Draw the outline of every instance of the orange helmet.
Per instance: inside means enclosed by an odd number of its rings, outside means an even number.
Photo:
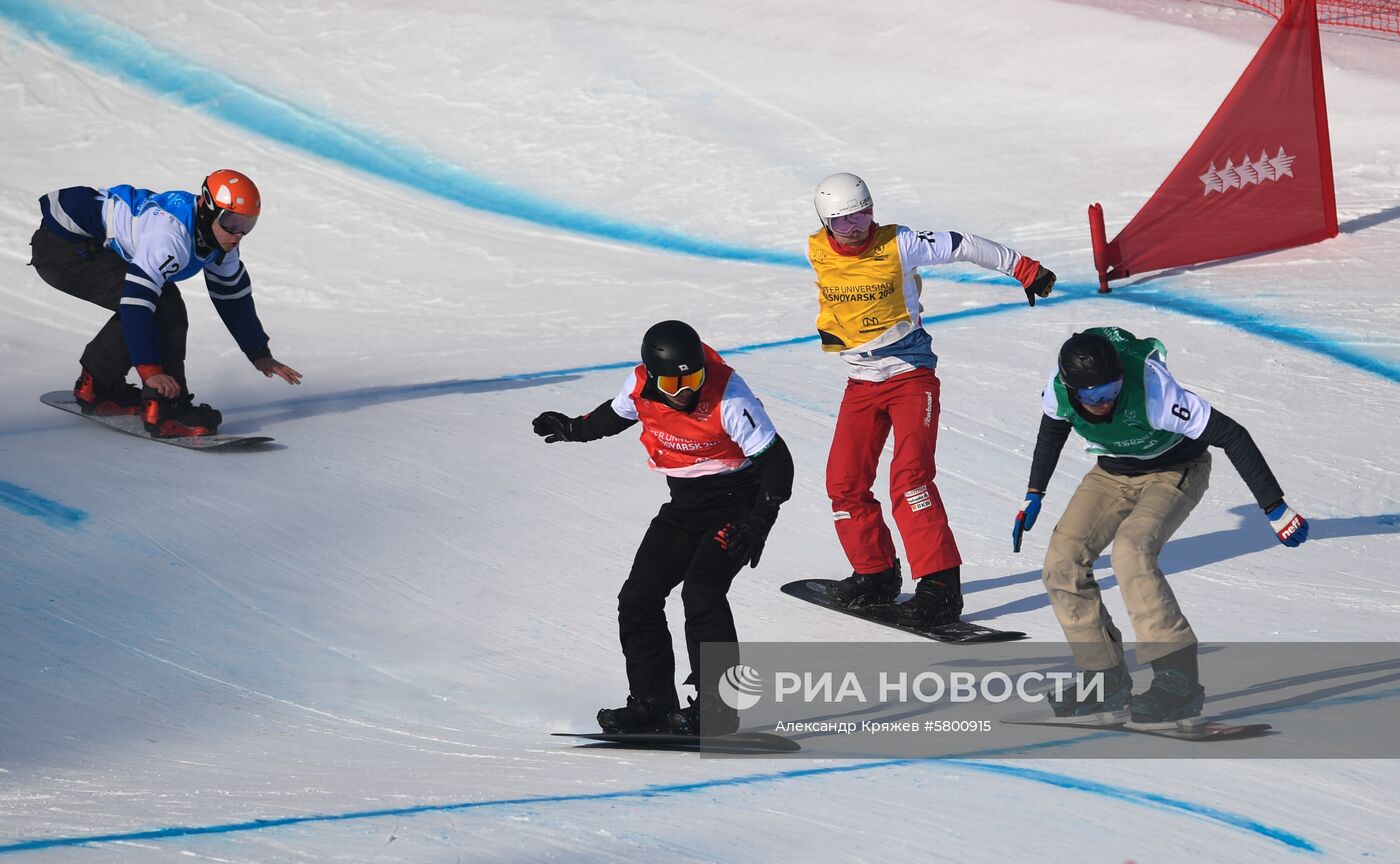
[[[241,235],[250,232],[260,213],[260,193],[252,180],[242,173],[231,169],[219,169],[209,174],[205,179],[201,188],[199,213],[201,226],[207,226],[217,222],[227,232]]]
[[[216,208],[250,216],[260,215],[260,193],[252,180],[242,173],[231,169],[219,169],[209,174],[205,179],[201,190],[207,206],[211,204]]]

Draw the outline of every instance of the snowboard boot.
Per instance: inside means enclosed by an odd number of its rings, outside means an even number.
[[[899,595],[902,587],[902,573],[899,560],[897,558],[891,568],[872,574],[853,573],[850,577],[839,581],[831,588],[829,596],[839,604],[854,609],[870,606],[891,604]]]
[[[1191,725],[1190,720],[1200,717],[1204,700],[1204,689],[1200,686],[1197,657],[1198,645],[1192,644],[1152,661],[1154,677],[1148,690],[1131,700],[1131,719],[1134,724],[1162,727],[1178,725]]]
[[[739,729],[739,716],[738,712],[719,701],[717,697],[699,700],[689,698],[687,707],[672,711],[668,717],[669,729],[673,734],[712,737],[731,734]]]
[[[1149,689],[1131,698],[1131,721],[1135,724],[1155,726],[1173,726],[1201,715],[1204,701],[1204,689],[1195,678],[1180,669],[1168,668],[1157,670]]]
[[[958,566],[916,579],[916,591],[911,599],[898,605],[899,626],[921,629],[940,626],[959,622],[963,604],[960,585],[960,574]]]
[[[1057,696],[1056,689],[1052,687],[1045,695],[1056,718],[1083,718],[1086,723],[1119,723],[1128,719],[1128,706],[1132,696],[1132,682],[1131,675],[1125,664],[1121,662],[1118,667],[1102,672],[1081,672],[1087,688],[1094,683],[1092,676],[1103,675],[1101,701],[1088,694],[1082,702],[1079,697],[1078,677],[1065,681]],[[1091,694],[1099,691],[1090,690]]]
[[[118,385],[107,387],[99,385],[87,369],[83,368],[80,378],[75,382],[73,394],[83,414],[101,416],[137,415],[142,413],[143,403],[140,389],[123,380]]]
[[[145,428],[154,438],[193,437],[215,435],[222,420],[222,413],[205,403],[194,405],[192,394],[187,393],[173,400],[162,397],[154,390],[148,387],[142,390],[144,401],[143,419]]]
[[[668,715],[676,706],[674,698],[667,700],[660,697],[645,697],[639,698],[629,695],[625,707],[612,709],[604,708],[597,713],[597,722],[604,733],[669,732]]]

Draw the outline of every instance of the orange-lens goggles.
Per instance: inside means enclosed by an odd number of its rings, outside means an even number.
[[[684,390],[699,390],[705,379],[705,369],[701,368],[695,372],[679,376],[662,375],[656,377],[656,384],[659,391],[668,396],[675,396]]]

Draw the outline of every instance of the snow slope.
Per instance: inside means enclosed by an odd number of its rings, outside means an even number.
[[[835,169],[869,180],[883,220],[984,233],[1038,257],[1062,275],[1056,297],[1029,310],[1014,284],[955,267],[926,280],[925,304],[944,382],[939,481],[966,561],[969,617],[1053,641],[1060,634],[1038,584],[1046,528],[1013,556],[1007,535],[1027,474],[1040,388],[1060,341],[1076,329],[1109,322],[1164,339],[1175,375],[1249,427],[1316,539],[1295,551],[1280,548],[1229,463],[1218,458],[1211,493],[1162,558],[1199,634],[1210,640],[1295,641],[1392,640],[1399,607],[1400,485],[1389,432],[1400,412],[1400,343],[1392,264],[1400,248],[1400,44],[1338,34],[1323,37],[1342,235],[1326,244],[1148,277],[1096,297],[1083,207],[1103,200],[1112,230],[1127,220],[1194,137],[1269,28],[1268,18],[1192,3],[983,2],[955,10],[898,0],[865,17],[797,2],[670,4],[544,0],[508,12],[501,3],[329,4],[1,0],[0,341],[9,370],[0,388],[0,860],[208,861],[695,860],[1178,861],[1395,860],[1400,781],[1387,760],[741,762],[570,748],[545,733],[591,726],[594,711],[625,696],[614,601],[640,533],[666,493],[629,434],[585,447],[540,444],[527,425],[541,409],[583,412],[614,393],[648,324],[682,316],[728,356],[763,399],[797,459],[797,484],[758,570],[744,572],[731,594],[743,639],[770,641],[905,639],[785,599],[775,588],[798,575],[844,575],[821,478],[844,371],[814,345],[812,281],[801,260],[814,182]],[[106,314],[46,287],[25,265],[40,193],[72,184],[189,188],[218,165],[241,167],[260,183],[268,208],[244,251],[275,354],[307,375],[297,390],[254,374],[190,282],[193,391],[225,412],[225,432],[275,435],[282,449],[230,457],[186,453],[106,432],[41,406],[35,396],[76,378],[78,353]],[[1047,529],[1089,458],[1067,449],[1046,504]]]

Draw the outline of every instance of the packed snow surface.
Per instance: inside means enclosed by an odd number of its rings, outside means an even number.
[[[1400,496],[1393,432],[1400,409],[1400,168],[1400,42],[1327,32],[1323,40],[1341,236],[1318,245],[1135,279],[1096,295],[1084,207],[1102,200],[1112,234],[1148,198],[1233,84],[1273,22],[1250,12],[1201,3],[990,0],[956,7],[896,0],[874,9],[794,2],[329,3],[181,0],[0,0],[0,273],[0,401],[0,859],[59,861],[893,861],[1395,861],[1400,778],[1389,760],[737,760],[578,748],[547,733],[592,728],[594,711],[626,696],[614,600],[646,524],[666,493],[630,434],[585,446],[541,443],[528,424],[543,409],[582,414],[616,392],[650,323],[685,318],[747,378],[795,454],[797,482],[757,570],[745,570],[730,592],[742,638],[756,641],[913,640],[790,600],[776,587],[801,576],[843,577],[849,570],[832,530],[822,476],[845,369],[816,345],[813,279],[803,260],[814,183],[838,169],[866,177],[882,221],[984,234],[1042,260],[1062,278],[1054,297],[1028,309],[1016,284],[962,265],[929,273],[923,297],[943,384],[938,479],[964,557],[968,618],[1051,642],[1061,637],[1038,580],[1047,535],[1090,457],[1067,447],[1038,527],[1014,556],[1008,533],[1025,487],[1045,376],[1064,337],[1106,323],[1163,339],[1176,377],[1250,429],[1313,538],[1285,550],[1223,456],[1206,498],[1161,559],[1198,634],[1211,641],[1388,641],[1397,633]],[[54,412],[36,398],[77,378],[79,353],[107,313],[49,288],[26,266],[39,195],[67,185],[194,189],[207,171],[228,165],[257,179],[266,210],[242,248],[274,354],[306,375],[298,389],[256,375],[223,328],[197,279],[187,283],[192,391],[225,412],[224,432],[275,436],[277,449],[225,457],[160,447]]]

